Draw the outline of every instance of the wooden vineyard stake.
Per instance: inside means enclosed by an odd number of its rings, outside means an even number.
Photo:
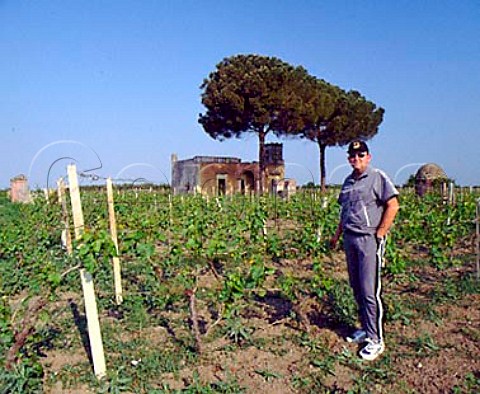
[[[57,182],[57,187],[58,199],[60,204],[62,208],[62,220],[65,227],[62,233],[64,237],[65,246],[68,254],[71,255],[72,253],[72,240],[70,231],[68,210],[67,207],[67,203],[65,193],[65,184],[63,178],[60,178]]]
[[[173,209],[172,196],[173,195],[169,194],[169,222],[171,227],[173,222],[172,216],[173,214]]]
[[[116,221],[114,207],[114,200],[112,182],[111,178],[107,178],[107,195],[110,229],[111,237],[116,249],[117,256],[113,257],[113,261],[114,283],[116,304],[119,305],[123,302],[122,290],[121,277],[121,273],[120,260],[118,256],[119,252],[117,232]]]
[[[264,240],[265,241],[268,234],[267,222],[266,219],[263,219],[262,235]]]
[[[47,188],[43,188],[43,191],[44,195],[47,205],[49,204],[49,192]]]
[[[74,229],[75,239],[79,239],[82,234],[84,230],[84,221],[82,209],[81,204],[80,195],[77,176],[76,169],[76,165],[72,164],[67,166],[67,170],[69,182],[70,197],[71,201],[73,215]]]
[[[323,209],[327,209],[328,207],[328,198],[325,196],[323,196],[322,199],[322,207]]]
[[[92,275],[84,269],[80,269],[81,280],[84,296],[90,345],[94,367],[94,372],[98,379],[103,378],[106,374],[106,369],[103,345],[97,309],[96,300]]]
[[[102,340],[95,295],[92,275],[84,269],[80,269],[80,273],[84,298],[90,346],[95,374],[98,379],[103,378],[106,374],[106,367]],[[72,208],[75,231],[75,239],[79,240],[84,230],[84,222],[79,189],[76,168],[73,164],[67,167]]]
[[[455,202],[455,201],[454,183],[450,182],[448,188],[448,201],[449,205],[453,205]]]

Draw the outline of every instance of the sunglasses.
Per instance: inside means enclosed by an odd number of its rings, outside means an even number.
[[[348,158],[351,159],[355,157],[356,156],[360,158],[362,158],[366,157],[368,153],[366,152],[361,152],[357,153],[350,153],[348,154]]]

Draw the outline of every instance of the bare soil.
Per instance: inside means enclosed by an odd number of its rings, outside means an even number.
[[[244,311],[242,320],[250,335],[249,339],[234,345],[227,334],[221,334],[220,328],[226,323],[212,314],[201,299],[197,302],[199,318],[201,322],[204,350],[195,363],[186,363],[175,372],[161,373],[149,381],[159,388],[165,385],[178,390],[191,386],[197,376],[202,384],[234,381],[248,393],[319,393],[326,392],[419,393],[469,392],[479,387],[470,381],[480,379],[480,294],[476,293],[455,297],[443,290],[442,284],[452,280],[459,280],[473,270],[467,266],[438,270],[426,265],[410,270],[408,274],[417,277],[416,281],[385,276],[383,280],[384,295],[395,305],[386,305],[387,313],[392,314],[392,310],[405,312],[404,316],[386,319],[386,352],[377,360],[371,363],[360,360],[357,355],[359,348],[343,340],[350,328],[332,320],[326,305],[316,297],[306,298],[300,307],[307,319],[303,326],[291,313],[294,305],[273,290],[263,297],[257,297],[255,302]],[[75,394],[94,392],[88,379],[70,377],[76,370],[87,371],[91,369],[85,336],[78,331],[79,324],[72,326],[64,342],[47,351],[44,360],[46,392]],[[102,326],[119,333],[114,339],[123,343],[141,340],[160,352],[175,348],[174,343],[189,335],[188,324],[159,325],[136,330],[122,331],[122,320],[105,314],[102,318]],[[297,277],[312,275],[312,263],[307,260],[280,260],[275,267],[282,272],[294,272]],[[332,276],[340,280],[347,280],[343,254],[337,252],[325,264]],[[69,294],[68,299],[62,300],[53,307],[68,317],[73,301],[81,309],[81,298]],[[181,322],[188,319],[188,311],[180,312],[164,311],[162,318],[172,322]],[[215,286],[215,279],[210,272],[200,279],[201,286]],[[140,368],[142,360],[133,359],[125,368]]]

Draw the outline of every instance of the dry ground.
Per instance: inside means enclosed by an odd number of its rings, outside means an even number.
[[[107,332],[107,349],[118,349],[118,353],[106,353],[107,363],[111,369],[114,359],[116,367],[123,348],[132,355],[122,366],[134,379],[134,387],[141,387],[140,380],[145,379],[160,389],[165,383],[172,389],[184,389],[196,383],[233,382],[247,393],[319,393],[323,392],[422,393],[450,393],[477,390],[480,377],[480,296],[478,292],[457,298],[442,290],[452,279],[459,280],[473,269],[466,267],[438,271],[427,265],[410,270],[404,281],[385,276],[383,282],[386,308],[391,317],[386,322],[386,351],[378,360],[369,363],[360,360],[357,355],[358,347],[343,341],[348,328],[332,319],[328,307],[316,298],[308,298],[300,307],[307,319],[306,326],[302,326],[291,314],[292,304],[273,291],[256,301],[243,312],[242,321],[248,332],[248,339],[234,345],[228,336],[217,331],[226,322],[216,320],[200,299],[198,303],[198,313],[201,321],[204,351],[194,362],[179,361],[173,372],[160,372],[152,376],[141,375],[144,350],[135,349],[135,344],[147,344],[152,353],[179,350],[176,344],[190,336],[187,313],[168,311],[162,313],[162,324],[126,331],[122,329],[122,319],[109,315],[102,316],[102,329]],[[85,336],[82,302],[78,295],[69,294],[56,304],[52,311],[58,322],[76,317],[77,323],[68,329],[61,328],[63,341],[44,351],[45,391],[51,393],[82,393],[95,392],[88,354],[88,342]],[[284,272],[294,272],[298,277],[312,275],[310,261],[280,261],[276,268]],[[346,280],[346,275],[342,253],[337,253],[328,262],[330,273],[340,280]],[[206,286],[215,280],[209,273],[202,280]],[[206,334],[207,328],[216,322],[217,326]]]

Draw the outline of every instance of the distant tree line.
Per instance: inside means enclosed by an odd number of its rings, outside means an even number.
[[[258,135],[260,178],[260,192],[264,186],[264,147],[266,136],[271,133],[279,137],[293,137],[304,138],[316,143],[319,148],[319,158],[321,186],[323,192],[326,187],[326,175],[325,154],[327,146],[343,146],[356,138],[369,139],[378,132],[378,128],[383,119],[384,109],[370,101],[354,90],[346,91],[324,80],[311,75],[301,66],[295,67],[277,58],[257,55],[236,55],[224,59],[217,65],[215,70],[203,81],[201,99],[206,111],[199,115],[199,122],[212,138],[222,140],[234,137],[240,138],[246,133],[254,133]]]

